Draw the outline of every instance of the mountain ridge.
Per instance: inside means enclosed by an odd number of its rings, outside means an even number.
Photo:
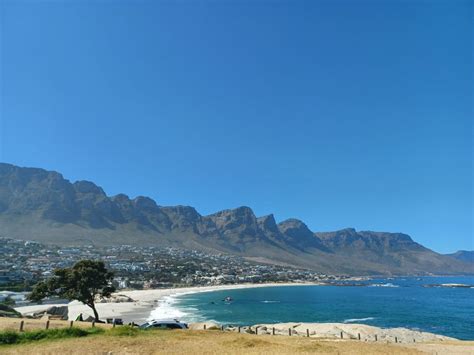
[[[474,273],[474,267],[464,261],[438,254],[416,243],[407,234],[366,231],[357,231],[352,228],[331,232],[312,232],[303,221],[293,218],[277,223],[273,215],[257,217],[251,208],[246,206],[223,210],[209,215],[201,215],[192,206],[160,206],[151,197],[139,196],[132,199],[124,194],[107,196],[103,189],[90,181],[82,180],[71,183],[59,173],[38,168],[24,168],[0,162],[0,229],[5,236],[51,243],[73,245],[89,243],[99,245],[132,244],[169,246],[230,253],[270,263],[279,263],[318,270],[322,272],[357,274],[383,274]]]
[[[474,263],[474,250],[459,250],[455,252],[450,254],[445,254],[445,255],[456,259],[459,260],[470,263]]]

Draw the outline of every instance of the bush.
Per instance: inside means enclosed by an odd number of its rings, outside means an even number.
[[[6,344],[14,344],[18,342],[19,337],[19,333],[18,333],[14,331],[3,331],[5,332],[0,332],[0,343],[1,345]]]
[[[99,328],[67,328],[44,330],[40,330],[24,332],[20,333],[11,331],[0,332],[0,345],[25,343],[37,341],[45,339],[58,339],[78,337],[82,337],[90,335],[104,332],[104,330]]]

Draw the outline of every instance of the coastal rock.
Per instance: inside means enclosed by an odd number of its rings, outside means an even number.
[[[66,306],[53,306],[48,308],[44,311],[41,311],[33,313],[33,317],[36,318],[48,319],[52,318],[66,320],[68,319],[68,307]]]
[[[363,324],[325,323],[279,323],[277,324],[259,324],[251,327],[255,329],[257,326],[259,330],[258,334],[271,334],[275,328],[275,335],[286,335],[299,336],[307,336],[319,338],[341,339],[341,334],[343,339],[351,339],[358,340],[360,335],[360,340],[365,341],[379,341],[403,343],[425,342],[455,340],[457,339],[431,333],[412,330],[405,328],[381,328]]]
[[[0,304],[0,317],[20,318],[22,317],[21,313],[18,312],[13,308],[9,306],[2,304]]]
[[[221,329],[220,325],[216,323],[212,322],[199,322],[195,323],[192,323],[188,325],[189,329],[194,330],[216,330]]]
[[[98,299],[98,302],[101,303],[117,303],[132,302],[136,302],[136,301],[129,297],[123,294],[112,294],[110,297],[106,298],[102,298]]]

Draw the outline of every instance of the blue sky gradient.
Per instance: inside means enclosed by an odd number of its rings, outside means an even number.
[[[101,185],[108,194],[148,195],[162,205],[188,204],[205,214],[246,204],[258,215],[273,213],[278,221],[294,216],[305,221],[314,232],[350,228],[408,233],[417,241],[440,252],[474,248],[473,214],[473,154],[472,1],[52,1],[0,0],[1,54],[0,161],[61,171],[69,180],[86,179]]]

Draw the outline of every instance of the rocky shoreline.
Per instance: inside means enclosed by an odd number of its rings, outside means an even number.
[[[383,328],[360,324],[328,323],[294,323],[260,324],[249,326],[222,326],[216,323],[210,322],[204,322],[202,323],[193,323],[189,325],[190,329],[199,330],[218,330],[259,335],[292,336],[306,337],[337,340],[356,340],[370,342],[403,343],[411,343],[449,341],[454,341],[458,339],[427,332],[412,330],[405,328]]]

